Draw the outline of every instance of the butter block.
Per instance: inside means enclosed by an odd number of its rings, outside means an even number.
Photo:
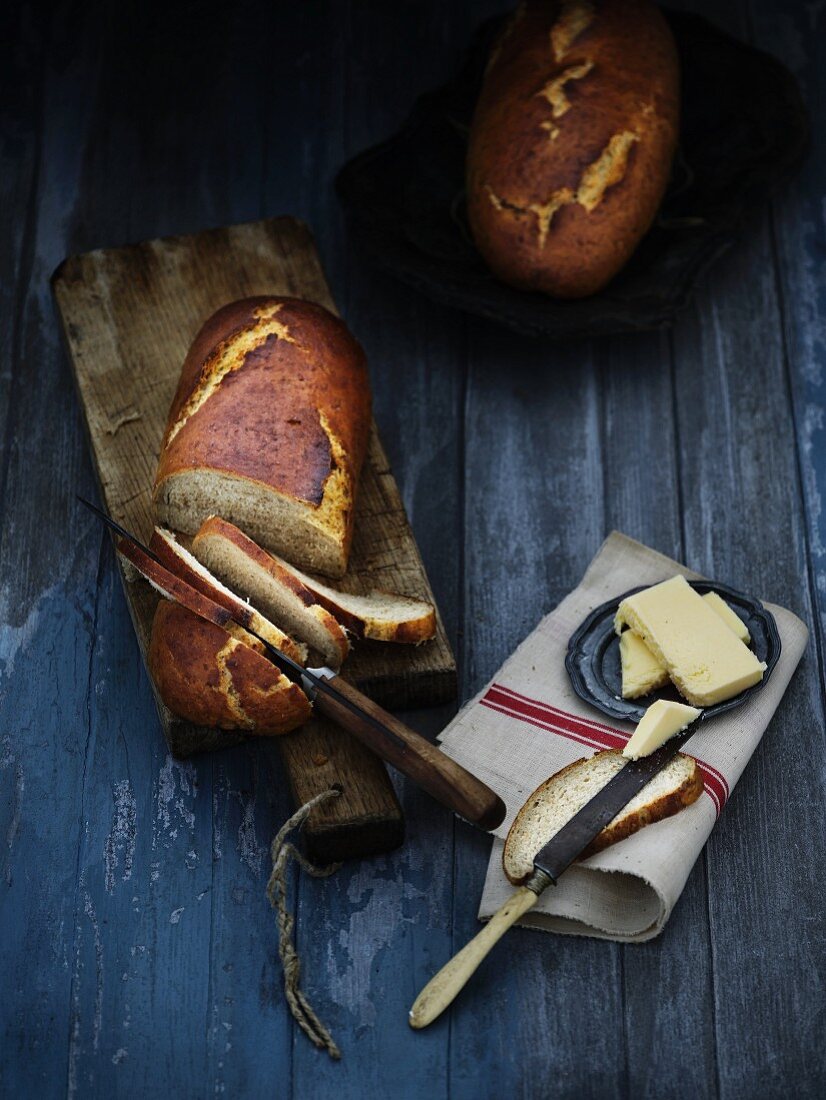
[[[679,575],[627,598],[620,603],[615,620],[615,628],[619,634],[626,625],[643,640],[680,692],[690,703],[700,707],[709,706],[732,697],[761,680],[765,667],[702,597],[691,588],[683,576]]]
[[[741,640],[747,646],[751,640],[750,634],[745,624],[718,593],[712,591],[707,593],[702,597],[711,608]]]
[[[659,689],[669,683],[668,671],[657,659],[642,639],[632,631],[624,630],[620,637],[620,654],[622,674],[622,697],[627,699],[638,698]],[[715,592],[709,592],[702,597],[719,618],[748,646],[751,639],[747,627],[725,601]]]
[[[622,676],[622,698],[631,699],[646,695],[668,684],[669,678],[668,672],[652,653],[643,640],[631,630],[625,630],[620,636],[619,644]]]
[[[657,700],[647,709],[621,754],[625,757],[634,760],[649,755],[671,738],[681,732],[701,714],[701,710],[678,702],[663,700]]]

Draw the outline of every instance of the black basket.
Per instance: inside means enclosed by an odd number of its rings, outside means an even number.
[[[473,244],[465,216],[464,175],[467,135],[491,41],[503,21],[497,17],[478,28],[462,72],[449,84],[420,98],[398,134],[347,162],[335,184],[352,231],[375,264],[438,301],[498,321],[520,331],[558,339],[667,327],[688,300],[700,276],[736,239],[744,220],[792,177],[805,151],[808,133],[807,116],[794,78],[776,59],[729,36],[699,16],[666,11],[679,50],[682,72],[682,114],[680,143],[668,190],[656,221],[625,268],[599,294],[573,302],[510,288],[493,277]]]

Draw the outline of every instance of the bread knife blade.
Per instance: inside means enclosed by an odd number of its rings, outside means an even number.
[[[345,729],[452,811],[485,830],[495,828],[504,818],[507,807],[497,794],[429,741],[384,710],[328,668],[305,668],[249,628],[243,627],[265,647],[268,658],[292,681],[302,687],[317,710]],[[158,592],[221,628],[236,621],[231,613],[167,568],[148,547],[99,508],[77,497],[100,519],[120,536],[117,549]]]
[[[506,931],[532,908],[543,891],[550,885],[555,884],[560,876],[588,847],[599,834],[646,785],[673,760],[685,744],[696,732],[705,714],[701,713],[686,729],[648,756],[629,761],[535,854],[533,874],[493,916],[483,929],[442,968],[420,992],[409,1013],[409,1024],[415,1029],[425,1028],[450,1005],[483,960]]]

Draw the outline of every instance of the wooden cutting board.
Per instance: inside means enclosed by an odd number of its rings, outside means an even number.
[[[336,312],[310,231],[293,218],[278,218],[69,257],[57,268],[52,281],[90,438],[92,452],[106,509],[118,521],[147,541],[152,531],[151,490],[167,414],[187,349],[204,320],[221,305],[245,296],[273,294],[306,297]],[[316,809],[304,826],[308,851],[317,861],[353,857],[397,847],[403,836],[403,816],[383,764],[341,729],[317,719],[299,731],[276,740],[296,805],[339,782],[344,794]],[[350,570],[339,586],[356,593],[381,588],[433,601],[433,595],[394,480],[374,424],[360,489]],[[436,639],[419,647],[359,643],[345,665],[344,676],[378,702],[389,707],[405,708],[442,703],[455,696],[457,669],[440,619]],[[172,754],[182,756],[235,744],[246,735],[193,726],[173,716],[156,695],[159,714]],[[157,596],[142,579],[122,574],[136,633],[145,659]]]

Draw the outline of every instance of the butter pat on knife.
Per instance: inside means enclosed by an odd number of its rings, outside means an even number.
[[[622,755],[628,759],[635,760],[649,755],[683,730],[701,714],[701,710],[678,702],[657,699],[646,711],[632,736],[623,749]]]
[[[705,707],[731,698],[762,679],[765,666],[702,597],[692,589],[683,576],[679,575],[633,595],[620,602],[614,625],[619,634],[626,625],[642,639],[657,661],[662,665],[681,694],[693,705]]]

